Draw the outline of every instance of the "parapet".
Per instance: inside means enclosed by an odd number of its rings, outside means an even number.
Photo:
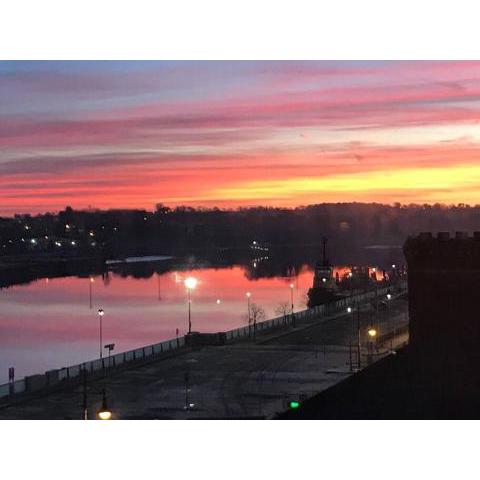
[[[480,268],[480,232],[477,231],[470,235],[466,232],[457,231],[453,236],[448,232],[440,232],[435,236],[430,232],[423,232],[416,236],[412,236],[407,239],[404,245],[403,250],[408,264],[409,272],[416,268],[427,268],[468,269],[475,269]]]

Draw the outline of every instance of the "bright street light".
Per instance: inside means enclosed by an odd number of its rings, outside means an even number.
[[[99,348],[100,354],[100,359],[104,358],[103,357],[102,340],[102,317],[103,317],[105,313],[103,309],[99,308],[97,314],[98,312],[99,320],[99,340],[100,350]]]
[[[188,295],[188,326],[189,324],[188,334],[192,333],[191,332],[191,290],[195,289],[197,285],[198,282],[196,278],[192,277],[189,277],[185,279],[184,284],[187,289]]]
[[[347,307],[347,313],[351,313],[352,311],[352,307],[348,306],[350,307]]]
[[[190,290],[196,288],[198,282],[196,278],[192,277],[188,277],[184,282],[186,288]]]
[[[104,389],[102,392],[102,404],[101,408],[97,411],[97,418],[100,420],[110,420],[112,417],[112,411],[108,408],[106,398],[106,394]]]
[[[371,327],[370,329],[369,327],[367,334],[368,332],[369,337],[374,338],[375,338],[377,334],[377,330],[375,328]]]

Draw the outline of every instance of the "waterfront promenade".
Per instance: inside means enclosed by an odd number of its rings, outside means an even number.
[[[353,373],[356,368],[356,345],[359,319],[361,327],[361,369],[368,363],[388,355],[392,348],[400,345],[407,340],[407,301],[404,294],[390,300],[388,310],[374,314],[371,302],[366,302],[360,307],[359,315],[343,311],[297,323],[295,328],[290,325],[271,331],[258,332],[256,338],[248,337],[219,346],[214,345],[184,349],[171,356],[111,372],[107,376],[89,379],[87,386],[88,417],[93,419],[102,402],[101,391],[105,389],[109,406],[117,419],[190,419],[213,418],[268,418],[285,409],[291,400],[301,400],[336,384]],[[84,386],[81,382],[53,392],[41,392],[18,403],[0,408],[0,419],[81,419],[83,415]],[[369,357],[367,329],[374,324],[378,330],[377,349],[371,349]]]

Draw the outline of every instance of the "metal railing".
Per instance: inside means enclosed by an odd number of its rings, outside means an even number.
[[[164,353],[179,349],[185,346],[185,337],[176,337],[178,338],[168,340],[155,344],[120,353],[99,359],[96,359],[76,365],[47,371],[43,374],[27,376],[20,380],[0,385],[0,398],[26,392],[30,392],[39,390],[43,388],[54,386],[64,381],[68,381],[80,377],[85,370],[89,374],[93,374],[123,365],[131,362],[135,362],[149,359]]]
[[[375,298],[383,296],[393,289],[391,286],[378,288],[377,291],[373,290],[363,293],[340,299],[330,303],[294,312],[295,321],[305,321],[313,318],[324,317],[339,312],[353,303],[362,303]],[[260,322],[257,322],[255,328],[257,332],[263,331],[291,324],[292,322],[292,313],[284,315]],[[225,332],[226,340],[230,341],[238,338],[251,336],[253,331],[253,325],[241,327],[231,330]],[[403,283],[398,286],[402,292],[406,288],[406,284]]]

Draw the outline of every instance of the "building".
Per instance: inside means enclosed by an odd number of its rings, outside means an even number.
[[[463,232],[457,232],[453,238],[446,232],[440,232],[435,237],[430,233],[423,233],[415,237],[408,238],[403,247],[408,266],[410,342],[413,349],[418,350],[428,349],[431,355],[449,355],[454,351],[468,352],[476,351],[480,343],[480,304],[478,296],[480,291],[480,232],[475,232],[472,237]]]

